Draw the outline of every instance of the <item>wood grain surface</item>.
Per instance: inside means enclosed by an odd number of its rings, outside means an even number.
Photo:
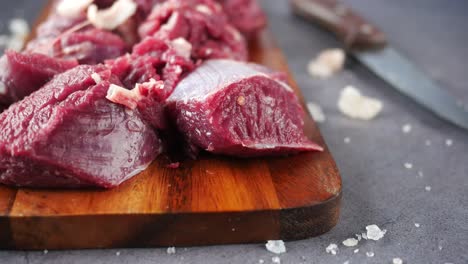
[[[115,189],[109,190],[49,190],[17,189],[0,186],[0,248],[15,249],[63,249],[180,246],[262,242],[269,239],[295,240],[323,234],[331,229],[338,222],[341,196],[341,179],[334,161],[314,122],[308,115],[305,119],[307,136],[326,148],[324,152],[305,153],[290,157],[276,158],[241,159],[203,154],[198,161],[184,162],[179,169],[167,169],[163,161],[157,160],[145,171]],[[250,43],[251,60],[288,73],[286,61],[270,32],[266,30]],[[291,76],[290,83],[304,102],[302,95]]]

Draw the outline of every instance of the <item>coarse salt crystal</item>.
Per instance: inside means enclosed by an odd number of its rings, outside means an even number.
[[[307,108],[309,112],[315,121],[321,123],[325,121],[326,119],[326,118],[322,109],[320,106],[312,102],[308,102],[307,104]]]
[[[422,171],[418,171],[418,175],[420,178],[424,177],[424,173]]]
[[[355,254],[359,252],[359,249],[355,249],[354,252]]]
[[[108,30],[112,30],[116,28],[128,20],[130,17],[134,15],[137,10],[137,4],[132,0],[116,0],[112,6],[106,9],[99,10],[96,4],[94,4],[88,7],[87,14],[88,20],[96,27],[102,29]]]
[[[408,162],[404,164],[404,167],[407,169],[412,169],[413,168],[413,164]]]
[[[376,99],[364,96],[357,89],[352,86],[346,86],[342,91],[338,103],[338,107],[343,114],[354,119],[369,120],[374,118],[382,111],[383,107],[383,103]]]
[[[367,240],[368,238],[366,233],[362,233],[361,235],[363,239]]]
[[[175,254],[176,252],[176,248],[174,247],[168,247],[167,250],[167,254],[172,255],[170,254]]]
[[[120,251],[118,251],[114,254],[116,254],[116,256],[120,256]]]
[[[258,263],[263,264],[264,262],[264,260],[263,259],[259,259]]]
[[[48,250],[46,249],[44,249],[43,252],[44,256],[46,254],[48,254]]]
[[[373,257],[375,255],[374,252],[370,251],[371,252],[366,252],[367,257]]]
[[[345,52],[341,49],[326,49],[319,54],[316,58],[309,63],[308,67],[308,71],[311,76],[318,78],[327,78],[340,71],[343,67],[345,62],[346,56]]]
[[[342,264],[349,264],[349,260],[347,260]]]
[[[453,140],[449,139],[448,138],[445,142],[448,147],[449,145],[449,147],[453,145]]]
[[[281,240],[269,240],[265,245],[267,250],[273,253],[278,254],[284,253],[286,252],[286,248],[284,242]]]
[[[281,262],[281,260],[278,256],[274,256],[273,258],[272,256],[272,262],[278,264],[282,263]]]
[[[409,124],[404,124],[406,125],[402,126],[402,130],[404,134],[405,133],[407,134],[411,132],[412,128],[413,127]]]
[[[349,144],[351,141],[352,140],[348,137],[345,137],[344,139],[344,143]]]
[[[366,226],[367,234],[367,238],[375,241],[379,240],[385,236],[386,230],[382,230],[376,225],[368,225],[370,226]]]
[[[345,240],[341,243],[345,246],[348,247],[353,247],[357,245],[359,241],[357,239],[353,238],[349,238]]]
[[[418,223],[413,224],[415,225],[415,227],[419,228],[420,226],[420,224]]]
[[[29,26],[26,20],[19,18],[15,18],[9,21],[9,29],[12,35],[14,36],[26,38],[30,31]]]
[[[432,187],[431,189],[431,186],[426,186],[425,189],[427,191],[431,191]]]
[[[359,242],[362,238],[361,234],[355,234],[355,235],[357,238]]]
[[[392,263],[395,264],[403,264],[403,262],[401,258],[393,258]]]
[[[333,244],[331,244],[326,248],[326,252],[333,255],[336,255],[338,250],[338,246],[337,245],[332,243]]]

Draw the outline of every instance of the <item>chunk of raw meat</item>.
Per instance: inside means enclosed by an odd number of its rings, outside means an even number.
[[[218,0],[222,5],[224,10],[229,18],[229,21],[242,33],[247,36],[251,37],[257,33],[266,26],[267,22],[266,16],[263,11],[261,7],[256,0]]]
[[[42,54],[26,53],[22,54],[14,51],[7,51],[0,60],[0,103],[6,106],[12,103],[22,99],[40,88],[49,81],[57,74],[61,73],[78,65],[77,60],[67,60],[52,58]]]
[[[117,76],[127,90],[123,88],[110,91],[108,99],[112,101],[126,106],[129,108],[138,108],[143,117],[157,129],[166,129],[166,120],[163,109],[165,99],[171,94],[178,82],[185,76],[195,67],[190,57],[191,45],[183,39],[178,39],[171,41],[165,41],[152,37],[148,37],[138,44],[134,46],[132,54],[128,54],[114,60],[106,62],[113,74]]]
[[[54,41],[51,53],[52,57],[74,59],[78,60],[80,64],[97,64],[109,59],[113,59],[119,57],[127,52],[127,45],[120,37],[110,32],[92,28],[82,31],[73,32],[68,34],[64,34],[55,41]]]
[[[220,5],[212,0],[169,0],[156,6],[145,22],[140,25],[139,32],[141,37],[152,36],[159,39],[167,39],[171,40],[179,38],[186,39],[192,46],[192,58],[196,60],[200,59],[227,58],[238,60],[247,60],[248,55],[246,42],[243,36],[228,22],[227,18]]]
[[[167,100],[168,111],[175,120],[178,128],[185,136],[189,144],[213,153],[245,157],[269,155],[285,155],[304,151],[323,150],[320,146],[312,142],[304,135],[303,126],[303,119],[304,113],[294,92],[286,83],[280,81],[266,73],[258,70],[250,64],[227,60],[208,60],[180,82],[172,94]]]
[[[110,85],[119,85],[118,80],[103,66],[91,66],[83,65],[58,75],[41,89],[23,100],[13,105],[0,115],[0,182],[7,185],[46,188],[111,187],[116,186],[145,169],[161,151],[159,138],[151,127],[142,119],[138,113],[111,102],[105,98]]]

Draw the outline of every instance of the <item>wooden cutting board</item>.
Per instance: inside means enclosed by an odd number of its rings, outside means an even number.
[[[262,242],[272,239],[294,240],[320,235],[330,230],[338,222],[341,196],[341,179],[334,161],[313,120],[307,115],[305,122],[307,135],[314,141],[325,147],[325,152],[304,153],[293,157],[277,158],[239,159],[206,154],[196,161],[186,162],[178,169],[167,169],[162,161],[157,160],[144,172],[112,190],[49,190],[17,189],[0,186],[0,248],[13,249],[63,249],[180,246]],[[251,60],[278,70],[289,72],[285,59],[270,32],[268,29],[250,43]],[[294,80],[290,77],[291,84],[303,102],[303,98]],[[40,20],[48,13],[47,7]]]

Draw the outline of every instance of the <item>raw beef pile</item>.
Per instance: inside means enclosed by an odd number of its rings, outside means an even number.
[[[0,124],[0,182],[7,185],[46,188],[114,187],[145,169],[158,155],[163,154],[170,160],[183,157],[197,158],[199,151],[242,157],[294,154],[303,151],[320,151],[321,147],[310,141],[303,133],[303,111],[284,73],[278,73],[263,66],[245,62],[248,58],[247,39],[258,33],[266,24],[265,16],[255,0],[61,0],[54,3],[54,11],[39,28],[35,37],[22,53],[7,51],[0,60]]]

